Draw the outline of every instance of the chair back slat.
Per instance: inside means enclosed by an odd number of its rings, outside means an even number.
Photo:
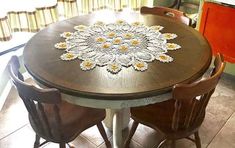
[[[189,26],[191,25],[191,19],[186,16],[184,12],[174,9],[165,7],[155,7],[149,8],[151,7],[144,7],[146,6],[140,8],[142,9],[140,10],[141,14],[149,14],[158,15],[162,16],[167,17],[180,22],[185,24]]]
[[[205,109],[209,101],[212,94],[213,94],[214,90],[213,90],[208,93],[204,95],[199,99],[202,100],[198,102],[197,111],[195,111],[195,115],[193,119],[191,120],[191,124],[193,124],[193,122],[197,122],[197,120],[200,120],[201,116],[202,118],[205,112]]]
[[[195,112],[196,108],[196,105],[197,103],[195,99],[192,99],[190,104],[188,104],[192,107],[191,108],[189,111],[188,115],[186,117],[184,125],[186,129],[187,128],[190,126],[191,123],[190,122],[191,120],[192,122],[195,115],[196,111]]]
[[[179,130],[184,130],[190,128],[195,128],[195,126],[200,126],[204,118],[205,114],[205,110],[210,98],[213,93],[225,67],[225,63],[221,55],[218,55],[215,60],[214,64],[215,68],[214,66],[211,76],[209,78],[198,81],[191,84],[178,84],[174,86],[173,91],[173,98],[176,100],[175,105],[175,109],[172,121],[172,129],[176,131]]]
[[[61,130],[62,125],[61,127],[61,121],[62,123],[61,118],[59,112],[60,112],[60,108],[56,105],[53,106],[53,110],[55,113],[55,117],[54,115],[55,119],[55,122],[58,123],[53,126],[55,126],[57,130],[55,132],[54,130],[54,135],[61,136],[57,138],[61,139],[64,139],[63,135],[64,136],[63,134],[60,134],[60,132],[62,129]]]
[[[41,119],[41,124],[45,125],[43,127],[46,129],[44,130],[46,134],[48,137],[52,137],[52,133],[51,132],[49,123],[46,115],[44,109],[43,105],[40,103],[37,104],[39,112],[39,113],[41,117],[42,121]]]
[[[26,108],[29,114],[30,121],[33,128],[36,132],[37,133],[41,133],[41,135],[45,135],[50,138],[57,136],[62,134],[58,133],[61,131],[61,120],[59,112],[59,108],[58,106],[61,102],[61,96],[60,92],[56,89],[41,89],[34,86],[28,84],[24,82],[24,80],[23,76],[19,71],[20,66],[18,58],[15,56],[13,56],[10,61],[8,65],[8,69],[11,79],[13,83],[16,87],[18,91],[19,95],[23,101]],[[45,113],[45,106],[51,106],[52,110],[48,113]],[[50,123],[49,119],[49,115],[51,120],[51,115],[56,122]],[[52,127],[52,125],[54,130],[56,126],[57,128],[56,132],[57,132],[55,136],[55,131],[51,131]]]
[[[21,94],[19,94],[19,95],[22,99],[26,108],[28,112],[31,117],[35,117],[33,118],[32,119],[34,123],[38,123],[38,129],[39,129],[44,132],[45,132],[43,128],[44,127],[42,127],[40,122],[41,122],[35,106],[34,102],[33,102],[30,100],[28,100],[21,96]]]

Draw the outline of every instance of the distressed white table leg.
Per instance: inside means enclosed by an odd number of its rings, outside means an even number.
[[[116,148],[123,148],[122,130],[122,126],[123,120],[122,110],[112,110],[114,111],[113,120],[113,147]]]
[[[112,131],[113,129],[113,118],[115,111],[116,110],[110,109],[106,109],[106,118],[104,119],[104,123],[107,128]],[[130,110],[129,108],[125,108],[123,109],[119,109],[119,111],[122,117],[122,129],[123,129],[127,128],[130,120]]]

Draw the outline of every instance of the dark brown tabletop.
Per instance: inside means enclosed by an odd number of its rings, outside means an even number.
[[[108,13],[103,16],[99,14],[94,14],[79,16],[52,24],[38,33],[29,41],[25,47],[23,55],[24,59],[24,63],[29,73],[39,82],[49,87],[53,87],[58,89],[62,92],[71,95],[85,97],[89,99],[93,98],[98,99],[121,100],[134,99],[149,97],[161,94],[171,90],[174,85],[178,83],[186,83],[197,79],[202,76],[209,66],[212,58],[211,49],[208,43],[200,33],[194,29],[183,24],[159,16],[147,15],[143,15],[135,13]],[[96,67],[95,69],[88,71],[81,70],[80,66],[81,60],[75,60],[67,62],[63,61],[59,58],[63,51],[57,50],[54,46],[55,43],[63,41],[65,40],[59,36],[60,34],[66,31],[74,32],[73,26],[81,24],[90,25],[96,21],[113,22],[118,19],[123,19],[129,21],[143,21],[145,25],[151,26],[154,25],[159,25],[164,26],[163,33],[174,33],[178,35],[178,38],[172,40],[171,42],[181,45],[181,49],[174,51],[168,51],[168,55],[174,58],[174,61],[170,63],[162,63],[156,60],[148,64],[148,69],[143,72],[135,71],[132,67],[124,68],[117,74],[112,74],[107,71],[105,67]]]

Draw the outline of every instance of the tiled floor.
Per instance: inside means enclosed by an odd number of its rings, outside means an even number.
[[[235,148],[235,77],[228,75],[224,75],[221,80],[214,94],[209,103],[207,110],[206,117],[200,129],[200,135],[202,142],[202,147],[215,148]],[[0,114],[0,148],[32,148],[35,136],[34,132],[31,128],[27,118],[27,113],[24,107],[22,102],[19,98],[15,89],[13,88],[10,93],[4,106]],[[150,128],[140,125],[137,130],[134,136],[130,146],[132,148],[151,148],[157,145],[160,135]],[[105,148],[105,145],[96,127],[92,127],[84,132],[74,140],[71,144],[76,147],[83,148]],[[194,143],[184,139],[177,141],[177,148],[188,148],[195,147]],[[58,145],[53,143],[49,143],[42,147],[47,148],[51,148],[58,147]],[[109,138],[112,142],[112,133],[106,129]],[[128,129],[124,131],[124,135],[128,134]]]

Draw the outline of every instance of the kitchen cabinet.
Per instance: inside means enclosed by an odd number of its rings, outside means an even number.
[[[205,2],[203,6],[201,21],[199,31],[206,37],[210,44],[215,55],[218,51],[219,52],[223,54],[226,61],[233,63],[235,63],[235,7],[230,6],[228,5],[224,5],[211,2]]]

